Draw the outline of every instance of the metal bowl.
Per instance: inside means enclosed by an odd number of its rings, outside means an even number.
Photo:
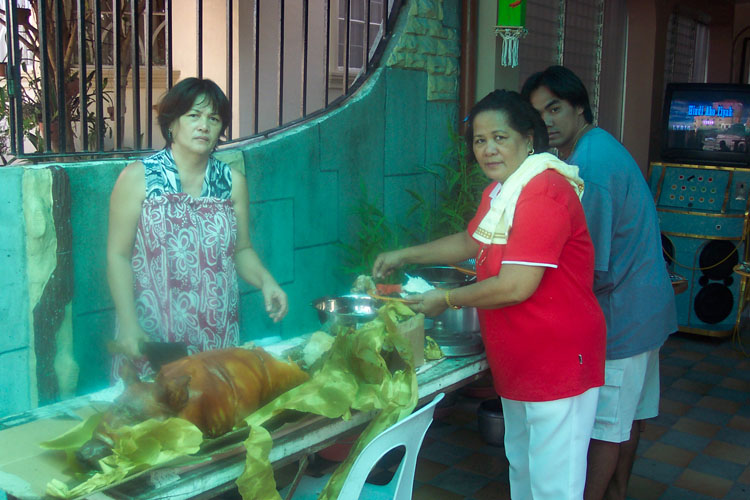
[[[370,321],[376,317],[377,311],[379,305],[375,299],[367,295],[352,294],[334,297],[321,297],[312,302],[312,306],[317,310],[319,319],[322,324],[330,321],[345,325],[354,325]]]
[[[454,288],[468,284],[473,283],[476,277],[465,273],[451,266],[425,266],[417,269],[409,274],[421,277],[437,288]]]

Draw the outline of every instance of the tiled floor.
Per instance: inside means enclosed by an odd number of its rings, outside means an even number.
[[[699,336],[678,334],[670,337],[661,352],[661,371],[662,393],[660,416],[649,421],[642,436],[628,491],[628,498],[635,500],[700,500],[707,499],[750,500],[750,359],[728,339],[716,339]],[[470,500],[509,499],[508,466],[503,449],[485,444],[479,435],[476,416],[479,400],[460,396],[455,405],[439,409],[422,447],[415,480],[414,500]]]
[[[729,339],[720,339],[694,335],[676,334],[669,338],[661,351],[661,400],[659,417],[648,421],[640,442],[628,491],[628,500],[750,500],[750,334],[745,342],[748,355]],[[482,400],[468,397],[465,390],[458,392],[455,403],[438,409],[421,449],[414,484],[413,500],[509,500],[508,464],[502,447],[490,446],[483,441],[478,430],[477,409]],[[398,457],[391,457],[369,478],[375,482],[385,481],[398,462]],[[308,471],[313,474],[332,470],[337,465],[317,457]]]

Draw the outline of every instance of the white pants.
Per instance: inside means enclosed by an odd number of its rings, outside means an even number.
[[[584,492],[587,463],[587,453],[597,407],[599,388],[593,388],[578,396],[545,402],[524,402],[501,398],[505,424],[505,451],[510,464],[510,487],[512,500],[581,500]]]

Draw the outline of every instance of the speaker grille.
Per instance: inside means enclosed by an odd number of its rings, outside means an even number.
[[[711,280],[722,280],[732,275],[733,268],[739,261],[735,245],[731,241],[721,240],[711,240],[705,246],[701,252],[699,258],[699,264],[705,276]]]
[[[694,310],[697,317],[703,322],[709,324],[716,324],[727,318],[733,309],[734,299],[733,295],[730,289],[723,284],[717,283],[710,283],[699,291],[696,295],[694,302]]]
[[[699,256],[699,263],[702,273],[699,283],[702,287],[696,295],[694,301],[694,311],[699,320],[708,324],[716,324],[727,318],[732,311],[734,303],[734,295],[727,285],[731,285],[733,268],[739,261],[735,245],[731,241],[721,240],[710,240],[703,248]],[[721,283],[710,283],[709,280],[717,280]]]

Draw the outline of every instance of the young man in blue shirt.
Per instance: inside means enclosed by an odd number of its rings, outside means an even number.
[[[606,131],[594,126],[586,87],[573,72],[561,66],[552,66],[529,77],[523,85],[522,94],[540,113],[547,126],[551,146],[557,148],[560,158],[580,169],[579,173],[585,184],[582,202],[595,250],[594,291],[607,320],[607,357],[605,371],[605,386],[600,389],[598,409],[589,449],[585,500],[624,499],[644,419],[657,416],[659,401],[659,349],[669,335],[677,330],[674,294],[662,253],[660,232],[654,202],[642,172],[624,146]]]

